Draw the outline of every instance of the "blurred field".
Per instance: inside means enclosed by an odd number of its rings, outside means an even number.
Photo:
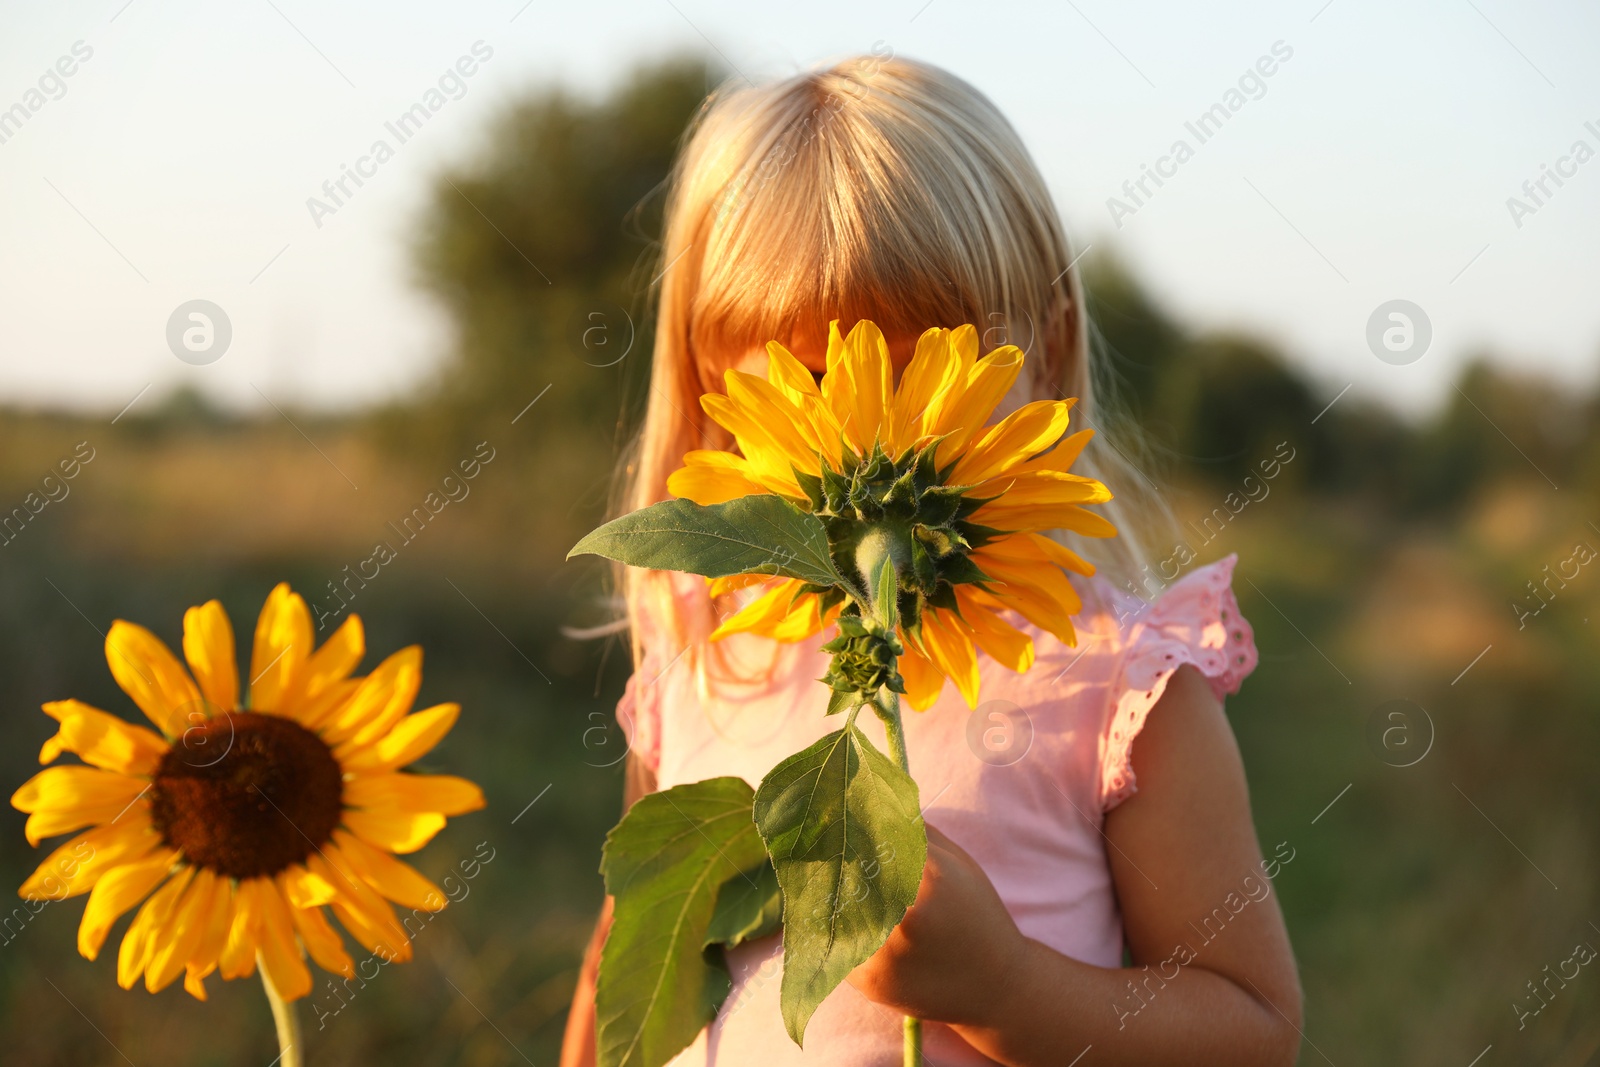
[[[71,695],[132,716],[103,663],[102,633],[115,617],[143,622],[176,646],[184,608],[218,595],[244,633],[274,581],[289,580],[315,603],[404,518],[482,441],[495,457],[354,599],[375,657],[417,641],[428,650],[422,701],[460,700],[463,719],[428,764],[482,782],[491,807],[456,821],[416,859],[433,877],[490,852],[465,900],[441,913],[418,939],[416,961],[387,969],[346,1006],[321,994],[306,1011],[312,1064],[553,1062],[582,944],[599,899],[598,845],[619,811],[622,741],[609,716],[628,670],[622,643],[561,636],[607,617],[597,568],[562,562],[567,546],[605,512],[606,484],[642,389],[642,358],[602,367],[570,342],[574,313],[605,305],[647,323],[637,269],[649,231],[649,198],[705,72],[681,67],[644,76],[639,86],[602,106],[538,99],[510,117],[502,155],[466,164],[455,180],[566,285],[537,291],[495,235],[441,199],[418,247],[423,281],[462,323],[460,347],[436,389],[389,410],[345,417],[227,418],[190,396],[149,401],[121,419],[0,411],[0,508],[11,509],[84,440],[95,450],[69,488],[0,549],[1,779],[20,785],[52,728],[38,704]],[[1594,757],[1600,750],[1599,566],[1566,564],[1580,543],[1600,548],[1595,398],[1474,366],[1445,410],[1415,426],[1349,396],[1315,421],[1332,394],[1300,379],[1281,356],[1246,338],[1191,337],[1111,261],[1092,274],[1101,343],[1117,364],[1126,408],[1149,430],[1151,474],[1170,481],[1179,522],[1208,516],[1281,441],[1297,458],[1206,546],[1201,558],[1240,553],[1236,590],[1260,642],[1263,664],[1228,707],[1245,754],[1263,843],[1289,842],[1296,854],[1277,882],[1308,992],[1304,1063],[1465,1066],[1492,1044],[1484,1063],[1593,1064],[1600,1049],[1600,974],[1585,968],[1519,1029],[1515,1010],[1580,941],[1600,946]],[[0,922],[0,1059],[29,1065],[268,1063],[276,1049],[256,983],[211,981],[211,1003],[116,988],[114,951],[89,964],[73,948],[81,899]],[[38,859],[9,808],[0,835],[0,883],[15,887]],[[1426,709],[1387,745],[1373,739],[1373,715],[1394,699]],[[578,206],[566,213],[519,214],[510,200],[529,181]]]

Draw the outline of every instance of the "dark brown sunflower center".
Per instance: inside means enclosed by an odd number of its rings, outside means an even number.
[[[236,880],[273,875],[307,857],[328,841],[342,813],[342,773],[331,751],[318,736],[291,720],[264,714],[236,712],[217,716],[185,732],[162,759],[151,788],[153,823],[169,845],[181,851],[190,862]]]

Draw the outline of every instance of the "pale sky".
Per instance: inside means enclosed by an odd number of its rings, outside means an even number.
[[[1313,373],[1330,399],[1347,385],[1415,410],[1438,402],[1470,353],[1490,349],[1507,363],[1589,385],[1600,362],[1600,161],[1574,150],[1577,140],[1600,152],[1600,11],[1593,4],[1450,0],[1206,4],[1178,3],[820,2],[778,5],[712,0],[509,0],[376,4],[296,0],[115,0],[69,3],[10,3],[0,25],[0,113],[28,114],[0,130],[0,401],[118,410],[191,382],[228,405],[349,407],[404,391],[428,371],[449,342],[440,316],[410,284],[404,247],[432,173],[477,149],[489,116],[532,85],[556,83],[598,93],[646,58],[695,49],[759,80],[882,45],[950,68],[990,95],[1017,125],[1042,167],[1077,246],[1118,251],[1186,323],[1254,331],[1282,344]],[[305,204],[478,43],[491,52],[452,98],[319,228]],[[1369,315],[1392,298],[1419,304],[1433,324],[1430,350],[1406,366],[1379,361],[1366,342]],[[232,323],[232,344],[216,362],[195,366],[174,356],[165,337],[173,310],[196,298],[220,305]],[[1170,176],[1133,213],[1114,221],[1106,201],[1158,163]],[[1216,103],[1238,107],[1204,144],[1184,126]],[[1521,188],[1546,166],[1566,172],[1531,201]],[[1227,96],[1273,47],[1272,75]],[[1194,150],[1181,164],[1161,160],[1181,138]],[[1509,196],[1537,209],[1513,219]]]

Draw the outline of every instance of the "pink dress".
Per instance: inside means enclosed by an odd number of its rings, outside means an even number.
[[[906,712],[907,755],[929,821],[970,853],[985,870],[1023,933],[1067,955],[1103,967],[1121,966],[1124,937],[1102,831],[1105,813],[1135,791],[1129,748],[1174,670],[1186,663],[1199,668],[1219,697],[1234,692],[1258,662],[1252,633],[1230,588],[1234,556],[1185,574],[1148,602],[1099,578],[1077,581],[1086,607],[1075,619],[1079,644],[1072,648],[1014,618],[1036,642],[1036,664],[1024,674],[1013,673],[980,654],[980,706],[970,712],[951,683],[927,712]],[[731,653],[761,680],[703,691],[689,657],[672,648],[650,647],[617,710],[635,753],[654,769],[660,788],[736,774],[756,786],[772,766],[840,725],[824,715],[822,638],[781,646],[765,638],[740,635],[729,639]],[[728,954],[734,986],[716,1021],[675,1060],[674,1067],[822,1065],[894,1067],[902,1062],[900,1019],[842,983],[809,1022],[804,1051],[789,1040],[780,1014],[781,934],[743,946]],[[927,1060],[944,1067],[993,1063],[944,1026],[928,1023],[924,1037]],[[881,722],[866,713],[858,720],[875,745],[887,752]]]

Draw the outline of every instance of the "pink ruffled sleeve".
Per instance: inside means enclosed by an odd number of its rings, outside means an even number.
[[[1251,627],[1241,614],[1230,584],[1237,558],[1232,555],[1196,570],[1176,581],[1127,626],[1124,657],[1109,692],[1107,720],[1100,739],[1102,811],[1109,811],[1137,790],[1131,762],[1131,748],[1149,713],[1161,697],[1173,672],[1187,663],[1202,672],[1219,699],[1237,692],[1242,682],[1257,666],[1258,656]]]
[[[616,709],[616,717],[627,739],[629,749],[653,774],[659,770],[661,730],[660,695],[662,674],[666,667],[653,649],[648,649],[630,678]]]
[[[629,750],[653,773],[659,773],[663,732],[662,725],[663,705],[677,668],[682,669],[683,652],[661,623],[647,611],[641,614],[639,639],[642,655],[617,706],[616,717],[628,740]],[[691,575],[675,574],[668,577],[674,609],[683,617],[703,608],[706,580]]]

